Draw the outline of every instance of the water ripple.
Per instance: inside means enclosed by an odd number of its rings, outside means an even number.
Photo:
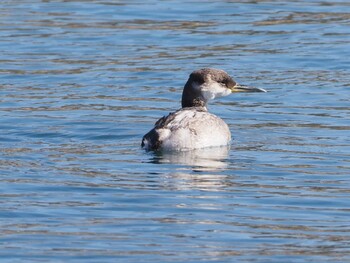
[[[0,228],[2,249],[0,253],[2,262],[27,261],[48,261],[113,262],[120,260],[130,262],[197,262],[201,261],[224,262],[349,262],[350,233],[349,222],[350,173],[349,104],[349,50],[348,46],[350,4],[346,1],[270,1],[266,0],[228,1],[86,1],[69,1],[33,1],[24,5],[19,1],[4,1],[0,8],[0,47],[2,51],[0,71],[0,177],[1,199]],[[239,82],[269,90],[263,95],[251,94],[233,95],[213,102],[208,109],[228,122],[234,140],[229,148],[180,153],[147,153],[140,149],[140,140],[157,119],[180,107],[182,86],[193,69],[209,66],[225,69]]]

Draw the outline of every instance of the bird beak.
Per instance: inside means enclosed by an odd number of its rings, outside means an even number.
[[[237,83],[236,84],[236,85],[230,88],[232,92],[232,93],[237,92],[267,92],[267,91],[261,88],[251,87],[243,85],[241,85]]]

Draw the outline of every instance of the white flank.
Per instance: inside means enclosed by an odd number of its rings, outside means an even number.
[[[227,124],[220,118],[210,113],[189,109],[180,111],[171,123],[165,128],[158,130],[159,135],[162,142],[162,148],[165,150],[188,150],[201,148],[221,146],[228,145],[231,139],[231,135]]]

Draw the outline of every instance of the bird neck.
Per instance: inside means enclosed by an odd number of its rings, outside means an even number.
[[[182,95],[182,108],[191,107],[206,107],[207,101],[203,96],[198,88],[193,87],[192,83],[187,82],[184,87]]]

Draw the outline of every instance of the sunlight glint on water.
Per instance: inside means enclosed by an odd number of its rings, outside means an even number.
[[[350,252],[349,202],[350,196],[349,82],[349,19],[350,7],[347,1],[273,1],[147,1],[77,1],[34,1],[24,4],[17,1],[5,1],[0,8],[0,110],[1,248],[1,262],[27,261],[140,262],[348,262]],[[140,140],[158,118],[180,107],[181,90],[190,72],[201,67],[214,67],[226,70],[239,82],[269,90],[264,94],[236,94],[213,102],[208,109],[224,119],[230,127],[234,139],[228,152],[209,150],[181,153],[153,153],[140,150]]]

